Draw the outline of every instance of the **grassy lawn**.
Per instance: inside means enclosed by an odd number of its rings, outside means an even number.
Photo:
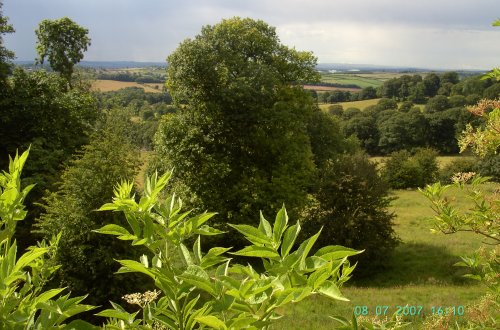
[[[466,270],[452,265],[460,260],[458,256],[469,254],[480,246],[481,238],[476,235],[468,233],[458,233],[453,235],[431,234],[433,213],[426,198],[417,191],[402,190],[393,192],[396,198],[391,205],[391,209],[397,216],[394,227],[402,243],[396,248],[385,271],[373,274],[369,279],[352,282],[342,289],[343,294],[351,300],[349,302],[333,301],[320,296],[316,296],[289,307],[281,312],[285,315],[272,329],[331,329],[338,324],[328,316],[340,315],[350,319],[355,306],[369,306],[369,317],[375,317],[375,306],[388,306],[387,316],[391,316],[396,310],[397,306],[422,306],[422,316],[406,318],[414,324],[407,329],[420,329],[426,315],[431,315],[431,306],[463,306],[472,303],[485,293],[486,289],[475,282],[462,277]],[[456,198],[461,207],[468,207],[463,192],[453,188],[448,191],[449,198]],[[492,191],[498,188],[500,184],[488,184],[485,189]],[[461,316],[454,316],[455,320],[460,322]]]

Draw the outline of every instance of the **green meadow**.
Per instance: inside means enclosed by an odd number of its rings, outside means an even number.
[[[460,260],[460,256],[469,254],[481,246],[481,238],[472,233],[460,233],[449,235],[431,232],[433,214],[430,204],[422,194],[414,190],[393,191],[394,199],[391,204],[391,209],[396,215],[394,227],[401,241],[399,245],[388,259],[387,268],[365,279],[348,282],[341,292],[351,301],[334,301],[318,296],[300,302],[282,311],[285,316],[277,322],[273,329],[332,329],[334,325],[340,325],[329,316],[342,316],[350,319],[356,307],[368,306],[368,318],[374,318],[377,311],[388,317],[397,311],[398,306],[415,306],[422,311],[419,316],[408,316],[404,319],[413,323],[406,329],[422,329],[422,323],[432,312],[431,308],[464,306],[464,316],[454,315],[454,320],[460,323],[466,315],[467,310],[466,306],[472,304],[485,294],[486,289],[474,281],[463,277],[467,270],[453,265]],[[456,199],[462,209],[470,205],[463,193],[454,187],[447,192],[450,199]],[[489,193],[499,188],[500,184],[489,184],[484,187]]]

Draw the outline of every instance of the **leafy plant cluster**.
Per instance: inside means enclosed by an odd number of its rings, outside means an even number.
[[[60,266],[53,263],[53,259],[60,236],[56,236],[48,243],[44,241],[35,246],[31,246],[24,254],[18,257],[18,248],[14,236],[17,223],[25,218],[27,213],[23,203],[33,184],[21,189],[21,172],[28,156],[28,150],[20,156],[16,154],[16,158],[10,159],[9,171],[0,174],[0,328],[5,329],[72,329],[89,325],[82,321],[78,320],[66,324],[73,315],[92,310],[93,306],[81,304],[86,296],[75,297],[71,298],[69,294],[63,294],[65,288],[53,288],[46,291],[45,286]]]
[[[302,300],[313,294],[320,294],[333,299],[345,300],[339,289],[349,278],[355,266],[351,266],[347,258],[362,252],[340,246],[323,247],[311,256],[311,251],[321,231],[296,246],[296,241],[301,229],[300,222],[289,227],[287,214],[284,207],[278,212],[273,227],[261,214],[259,226],[233,225],[251,244],[232,254],[236,256],[254,257],[262,261],[263,270],[258,271],[250,265],[233,264],[225,254],[231,249],[215,247],[203,253],[201,247],[201,237],[222,233],[206,224],[215,213],[204,213],[192,216],[190,212],[181,212],[182,201],[174,195],[163,197],[163,191],[171,176],[170,172],[160,177],[155,174],[147,179],[143,195],[137,202],[132,194],[133,183],[123,182],[115,188],[114,202],[103,205],[100,210],[124,213],[128,228],[115,224],[107,224],[95,232],[114,235],[120,240],[131,241],[132,246],[143,247],[148,251],[137,260],[117,260],[122,266],[117,273],[140,273],[152,279],[159,290],[128,294],[123,297],[128,303],[140,306],[138,312],[129,312],[117,303],[112,303],[113,308],[102,311],[96,315],[107,318],[104,329],[193,329],[201,327],[220,329],[265,329],[278,317],[277,310],[288,304]],[[20,173],[29,153],[25,152],[10,162],[9,173],[4,172],[0,177],[0,212],[1,218],[0,271],[0,324],[7,329],[98,329],[87,322],[75,319],[66,325],[67,319],[96,307],[80,304],[85,297],[70,298],[69,294],[61,295],[63,288],[46,289],[45,284],[59,267],[54,262],[54,251],[60,235],[48,244],[42,242],[36,247],[31,247],[22,257],[16,258],[16,244],[13,238],[16,223],[27,215],[22,203],[32,186],[21,189]],[[184,244],[193,236],[197,236],[191,250]]]
[[[289,303],[299,301],[313,294],[320,294],[335,299],[345,300],[338,289],[349,277],[355,266],[350,266],[347,257],[361,252],[339,246],[327,246],[310,255],[311,249],[321,233],[317,233],[294,248],[301,227],[299,223],[289,226],[287,213],[284,207],[278,212],[273,227],[261,214],[259,226],[232,225],[251,244],[231,255],[258,258],[263,261],[261,272],[249,265],[232,264],[231,259],[224,255],[230,248],[213,247],[203,254],[201,247],[201,236],[220,235],[220,231],[205,224],[215,213],[204,213],[194,216],[187,212],[181,212],[182,203],[174,194],[161,200],[159,197],[172,173],[167,173],[159,178],[155,173],[146,183],[144,194],[137,203],[131,195],[132,185],[124,182],[116,188],[114,201],[102,206],[100,210],[120,211],[124,213],[128,223],[128,229],[114,224],[103,226],[98,232],[117,236],[119,240],[130,240],[132,245],[144,245],[149,251],[138,260],[118,260],[122,267],[118,273],[139,272],[153,279],[162,296],[157,302],[137,296],[136,300],[142,309],[142,317],[137,313],[129,313],[116,303],[113,309],[103,311],[98,314],[112,318],[108,322],[108,328],[132,327],[148,328],[158,323],[168,329],[192,329],[202,325],[218,329],[265,329],[278,315],[276,310]],[[191,236],[197,236],[191,249],[185,245]]]

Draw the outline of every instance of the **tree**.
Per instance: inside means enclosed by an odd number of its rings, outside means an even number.
[[[366,250],[359,258],[359,267],[356,274],[363,276],[371,273],[385,262],[389,253],[397,244],[397,239],[392,226],[394,215],[387,210],[391,199],[389,195],[389,186],[380,176],[375,164],[371,163],[366,155],[361,153],[344,155],[328,162],[318,174],[315,199],[318,203],[309,210],[307,219],[304,223],[304,230],[308,235],[317,231],[322,228],[322,234],[318,239],[318,246],[333,244],[345,245],[358,249]]]
[[[90,39],[88,36],[88,30],[80,26],[67,17],[64,17],[57,20],[51,20],[45,19],[40,23],[38,28],[35,32],[38,39],[36,48],[39,57],[37,59],[42,65],[47,57],[52,69],[60,73],[71,86],[71,79],[74,69],[72,67],[83,59],[83,54],[90,45]]]
[[[318,78],[315,68],[316,60],[311,53],[296,51],[281,44],[274,29],[263,22],[250,19],[232,18],[213,26],[205,26],[199,35],[182,43],[168,58],[167,85],[174,101],[181,109],[177,114],[164,116],[156,136],[156,150],[163,168],[176,168],[175,183],[190,206],[200,210],[212,209],[218,211],[221,224],[228,222],[246,223],[254,221],[254,216],[260,209],[267,213],[279,208],[285,201],[290,214],[297,215],[304,204],[308,186],[314,171],[313,157],[307,131],[307,127],[316,105],[309,94],[299,85],[301,81],[313,81]]]
[[[440,79],[438,75],[434,73],[429,73],[431,74],[426,75],[423,81],[424,86],[425,90],[425,95],[429,97],[434,97],[439,89],[440,85]]]
[[[14,53],[11,51],[5,48],[3,39],[3,35],[9,33],[15,32],[13,26],[8,23],[8,17],[3,16],[2,9],[3,4],[4,3],[0,2],[0,88],[2,88],[9,73],[11,68],[10,60],[14,59]]]
[[[95,122],[99,114],[96,101],[92,94],[87,90],[78,88],[67,90],[67,82],[56,74],[41,71],[30,72],[17,68],[13,73],[7,84],[0,114],[0,166],[6,166],[6,155],[15,153],[16,149],[26,149],[30,146],[30,154],[31,160],[26,164],[24,181],[28,183],[37,183],[27,200],[28,213],[27,220],[21,223],[17,232],[18,245],[23,249],[28,246],[36,244],[34,238],[30,231],[34,218],[38,216],[41,210],[36,205],[46,189],[54,189],[53,184],[58,181],[63,165],[77,149],[87,143]]]
[[[108,222],[125,223],[123,218],[95,211],[105,201],[113,197],[113,185],[117,182],[133,176],[138,166],[138,154],[126,134],[130,122],[127,114],[122,111],[112,111],[108,115],[100,130],[93,135],[89,144],[83,147],[77,158],[72,161],[62,175],[58,190],[45,196],[44,201],[45,212],[37,221],[36,226],[39,233],[48,238],[62,232],[56,256],[56,260],[61,266],[56,278],[61,283],[75,293],[90,293],[89,302],[101,306],[107,304],[109,300],[117,301],[123,295],[136,289],[133,279],[125,276],[115,277],[114,272],[118,269],[114,260],[118,257],[136,257],[124,243],[92,232]]]

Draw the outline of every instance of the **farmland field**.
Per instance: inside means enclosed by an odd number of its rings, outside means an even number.
[[[147,92],[161,93],[163,84],[155,84],[151,83],[145,84],[141,84],[134,82],[126,82],[110,80],[95,80],[92,85],[92,89],[97,91],[98,89],[102,92],[114,91],[125,88],[132,87],[136,87],[143,88]],[[156,90],[155,86],[159,86]]]
[[[321,81],[329,83],[343,84],[348,85],[357,85],[362,88],[370,86],[375,88],[381,86],[383,82],[398,75],[394,74],[385,74],[381,73],[375,74],[361,74],[339,73],[321,73]]]
[[[380,99],[368,99],[370,100],[355,101],[334,103],[342,106],[344,110],[350,108],[357,108],[361,110],[365,109],[367,107],[372,105],[376,105]],[[319,107],[324,110],[327,110],[332,104],[320,104]]]

